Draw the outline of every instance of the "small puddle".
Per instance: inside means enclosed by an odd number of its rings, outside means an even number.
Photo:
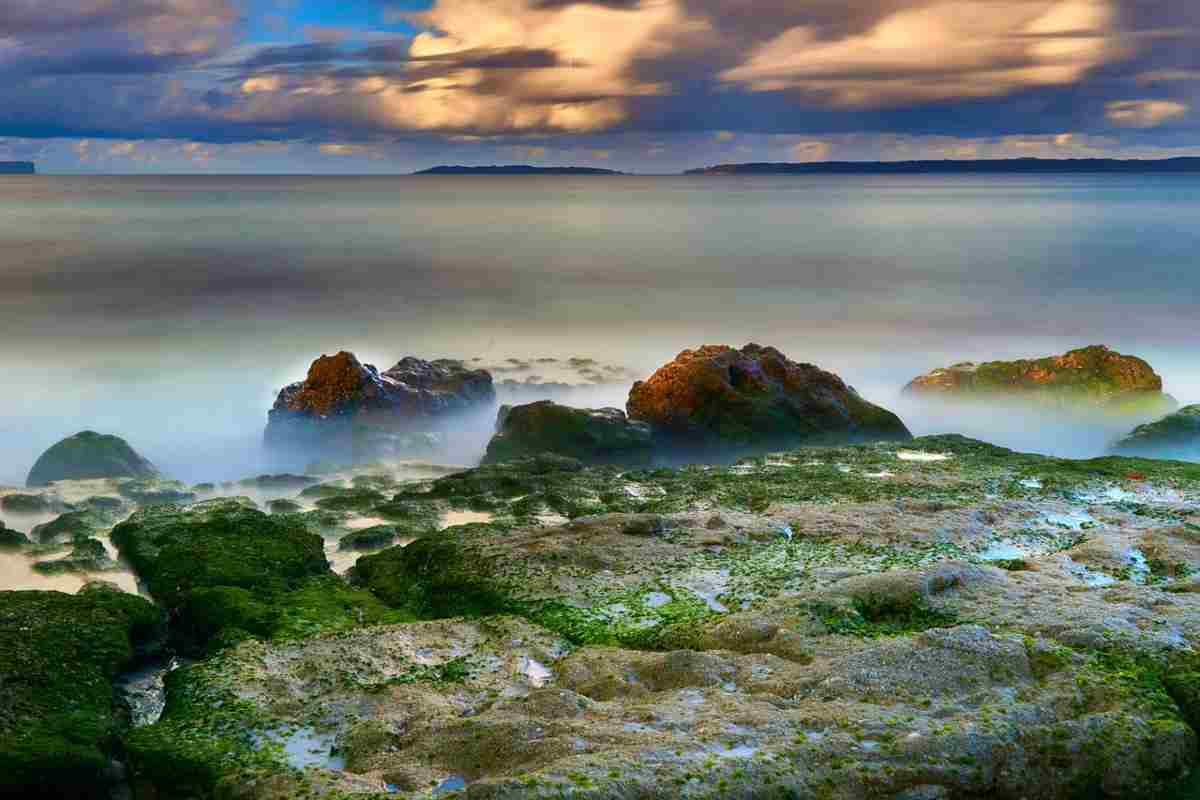
[[[435,796],[465,789],[467,785],[465,778],[460,775],[452,775],[443,780],[443,781],[433,788],[432,793]]]
[[[343,770],[345,766],[344,758],[334,753],[334,744],[336,736],[334,733],[321,733],[310,727],[303,727],[288,731],[272,731],[254,734],[254,744],[257,749],[270,745],[282,745],[284,758],[292,768],[302,770],[309,767],[316,767],[333,770]]]
[[[541,688],[548,684],[553,675],[553,671],[537,660],[527,657],[523,657],[521,663],[520,670],[534,688]]]

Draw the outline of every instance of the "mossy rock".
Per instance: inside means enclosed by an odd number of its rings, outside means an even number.
[[[0,497],[0,509],[13,513],[44,513],[50,511],[54,505],[49,499],[41,495],[23,494],[12,494]]]
[[[76,595],[40,591],[0,592],[0,683],[5,701],[0,704],[0,796],[30,798],[108,798],[111,787],[105,775],[110,758],[117,752],[117,739],[123,720],[114,699],[112,679],[134,662],[138,648],[151,644],[160,634],[161,613],[143,598],[91,584]]]
[[[377,490],[366,488],[346,489],[320,497],[316,502],[317,507],[323,510],[336,511],[351,511],[364,512],[388,500],[386,496]]]
[[[57,442],[37,459],[26,480],[29,487],[43,487],[54,481],[111,478],[139,478],[146,479],[159,477],[157,469],[120,437],[85,431]]]
[[[271,490],[294,489],[302,489],[318,483],[318,479],[308,476],[283,473],[284,474],[266,474],[242,480],[238,484],[242,486]]]
[[[339,541],[338,546],[340,550],[368,550],[384,548],[394,543],[399,536],[399,530],[393,525],[378,525],[372,527],[352,532],[342,537]]]
[[[0,549],[14,549],[26,546],[31,543],[30,539],[22,532],[5,527],[4,523],[0,520]]]
[[[123,482],[118,488],[119,493],[124,497],[141,505],[173,504],[188,503],[196,500],[196,495],[186,489],[183,484],[173,481],[139,480]]]
[[[116,563],[110,557],[102,542],[96,539],[76,539],[73,544],[71,553],[65,558],[54,560],[36,562],[33,568],[42,574],[85,573],[99,572],[116,568]]]
[[[93,535],[99,528],[103,527],[103,520],[92,511],[71,511],[63,514],[51,521],[34,527],[32,531],[32,537],[42,544],[52,543],[68,539],[87,538]]]
[[[183,507],[167,505],[142,509],[112,531],[112,540],[146,582],[151,593],[169,608],[178,607],[188,593],[198,588],[228,586],[254,590],[282,590],[303,578],[328,573],[322,538],[293,521],[248,508],[234,499],[220,499]]]
[[[1141,425],[1113,445],[1112,451],[1119,454],[1166,458],[1200,458],[1200,404],[1185,407],[1154,422]]]
[[[299,504],[293,501],[285,499],[278,499],[271,501],[268,505],[269,511],[274,514],[297,513],[302,511],[303,507]]]
[[[483,463],[496,463],[548,453],[575,458],[587,463],[607,463],[644,466],[654,462],[657,447],[650,425],[629,420],[620,409],[582,409],[559,405],[549,400],[512,407],[502,407],[498,415],[497,432],[489,442]]]

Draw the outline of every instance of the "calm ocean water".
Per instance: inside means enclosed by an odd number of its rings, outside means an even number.
[[[407,354],[485,359],[588,356],[646,373],[682,349],[706,343],[768,343],[840,374],[872,400],[896,406],[898,390],[915,374],[956,360],[1043,355],[1094,342],[1150,359],[1179,400],[1200,401],[1197,301],[1200,297],[1200,178],[1188,176],[1063,177],[451,178],[276,178],[270,177],[2,178],[0,189],[0,483],[21,481],[38,451],[85,426],[123,434],[155,461],[185,480],[236,478],[257,467],[255,449],[273,394],[320,353],[347,348],[384,367]],[[918,433],[956,429],[1015,446],[1072,454],[1100,452],[1106,433],[1046,429],[1003,418],[951,419],[914,411],[903,416]],[[594,401],[621,404],[624,385],[598,388]]]

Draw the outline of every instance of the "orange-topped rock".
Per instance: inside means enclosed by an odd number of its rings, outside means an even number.
[[[706,447],[783,447],[811,443],[857,442],[911,438],[910,432],[894,413],[868,402],[839,377],[812,364],[793,362],[775,348],[749,344],[740,350],[727,346],[706,346],[684,351],[646,380],[635,383],[627,401],[628,418],[649,423],[656,431],[682,444]]]

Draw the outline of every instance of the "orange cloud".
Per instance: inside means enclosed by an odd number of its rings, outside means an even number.
[[[864,107],[1004,95],[1025,88],[1068,84],[1080,79],[1086,72],[1125,53],[1115,32],[1116,16],[1111,0],[948,0],[903,9],[886,16],[865,31],[830,40],[820,39],[814,27],[795,26],[755,49],[744,63],[721,74],[723,79],[759,91],[799,90],[826,98],[836,106]]]

